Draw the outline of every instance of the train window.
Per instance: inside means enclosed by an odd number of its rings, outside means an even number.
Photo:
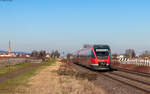
[[[95,56],[93,52],[93,50],[91,50],[91,57],[94,58],[95,58]]]
[[[103,52],[96,52],[96,55],[99,56],[108,56],[109,54],[109,52],[107,51]]]
[[[77,54],[77,57],[79,57],[79,54]]]
[[[88,57],[91,57],[91,50],[88,50]]]

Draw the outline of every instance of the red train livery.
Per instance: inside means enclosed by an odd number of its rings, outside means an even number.
[[[95,70],[108,70],[112,67],[110,67],[111,61],[111,50],[109,46],[107,45],[93,45],[91,46],[90,46],[86,48],[84,48],[76,52],[75,57],[75,63],[77,63],[83,65],[87,67],[89,67]]]

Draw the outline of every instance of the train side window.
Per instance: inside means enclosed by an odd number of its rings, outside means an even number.
[[[77,54],[77,57],[79,57],[79,54]]]
[[[91,57],[91,50],[89,50],[88,53],[88,57]]]
[[[95,58],[93,51],[92,49],[91,51],[91,57],[94,58]]]

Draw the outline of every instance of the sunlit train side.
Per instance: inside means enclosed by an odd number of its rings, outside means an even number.
[[[87,48],[84,48],[76,52],[75,57],[75,63],[77,63],[83,65],[87,67],[89,67],[95,70],[108,70],[110,69],[111,59],[111,50],[109,46],[107,45],[94,45]]]

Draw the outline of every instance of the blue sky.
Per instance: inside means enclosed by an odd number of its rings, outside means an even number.
[[[138,54],[139,53],[145,50],[150,50],[150,41],[149,43],[150,37],[150,1],[148,0],[14,0],[10,1],[0,1],[0,50],[7,50],[8,46],[8,40],[13,40],[13,50],[18,51],[26,51],[39,50],[43,49],[49,51],[47,50],[57,49],[61,51],[65,51],[67,52],[76,50],[82,47],[83,44],[110,44],[113,53],[123,53],[125,49],[130,48],[134,48]]]

